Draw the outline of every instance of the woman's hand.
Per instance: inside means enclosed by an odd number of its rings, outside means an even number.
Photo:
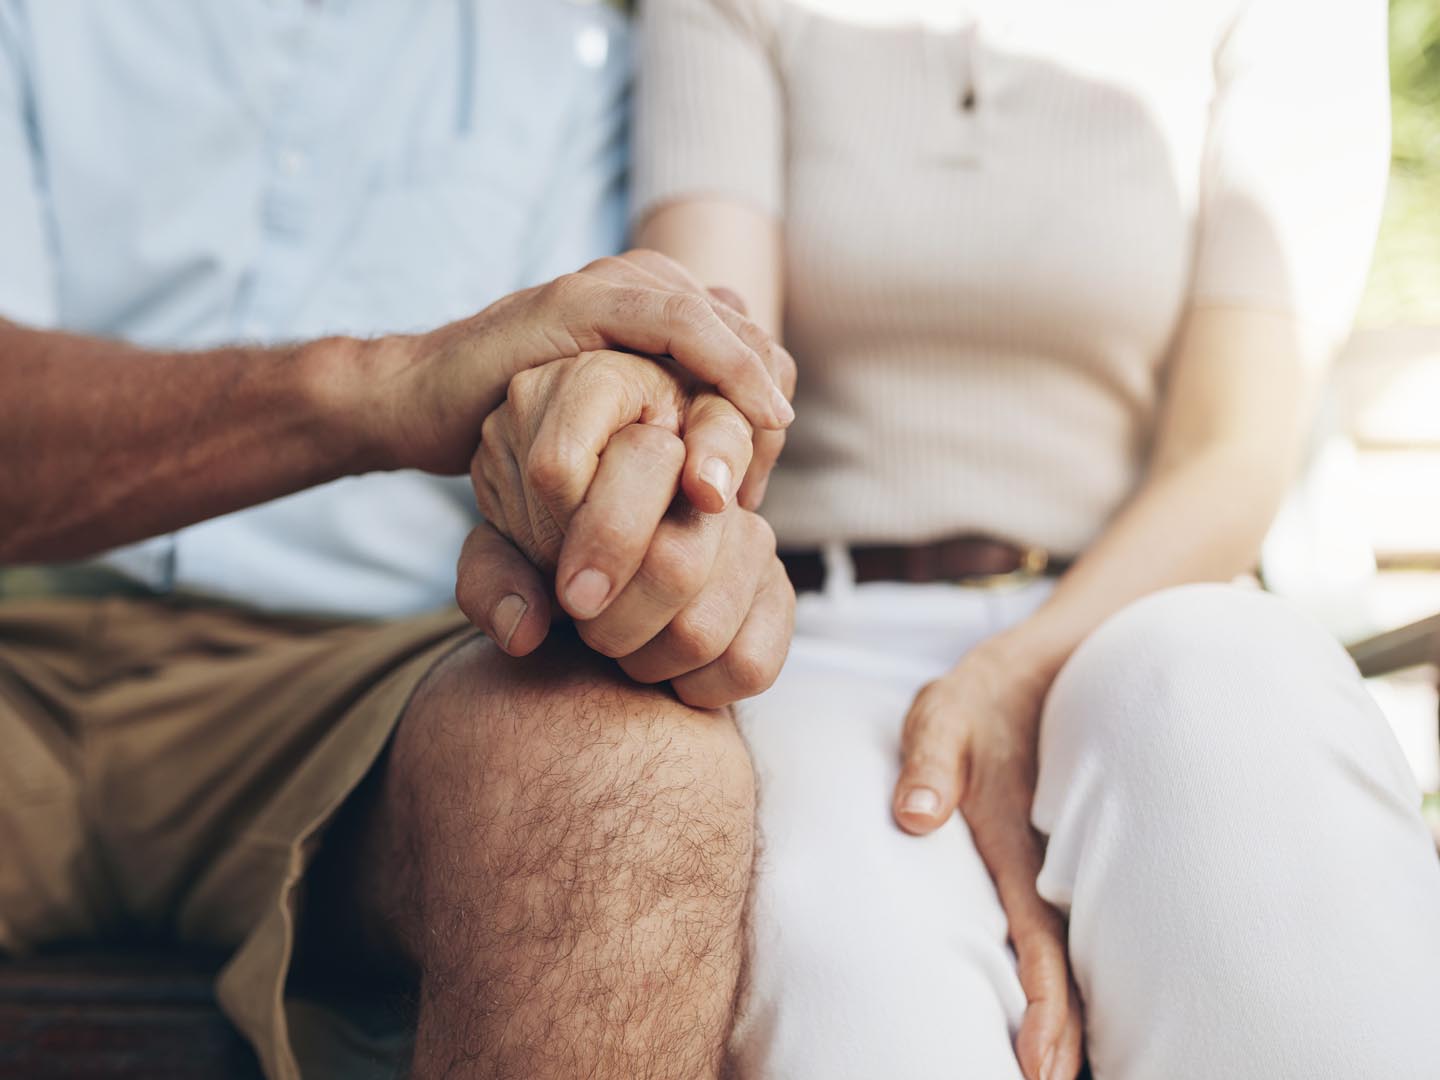
[[[586,619],[599,615],[633,574],[678,489],[694,508],[713,515],[725,511],[753,460],[753,430],[741,413],[722,396],[689,378],[671,362],[627,353],[598,351],[558,360],[520,372],[510,381],[506,401],[484,421],[480,445],[471,462],[471,477],[481,513],[543,571],[557,570],[559,599],[573,618]],[[576,577],[589,569],[609,583],[603,590],[576,590]]]
[[[765,690],[777,675],[791,636],[794,597],[768,525],[734,498],[740,477],[752,471],[751,427],[724,397],[682,376],[671,364],[632,354],[596,352],[552,362],[514,376],[505,404],[485,420],[482,444],[472,463],[472,483],[486,523],[473,532],[460,559],[456,598],[466,614],[512,656],[530,652],[544,639],[551,616],[545,580],[553,578],[558,599],[588,646],[615,660],[635,681],[669,682],[681,700],[698,707],[718,707]]]
[[[967,821],[978,850],[996,884],[1018,960],[1019,977],[1028,1003],[1016,1042],[1017,1056],[1028,1080],[1072,1080],[1081,1066],[1083,1028],[1080,999],[1069,973],[1064,920],[1037,894],[1036,881],[1043,859],[1043,840],[1029,822],[1035,782],[1039,718],[1049,680],[1023,671],[1008,661],[998,638],[971,651],[953,670],[920,690],[906,719],[902,747],[904,765],[895,793],[893,812],[902,829],[924,835],[944,824],[957,807]]]

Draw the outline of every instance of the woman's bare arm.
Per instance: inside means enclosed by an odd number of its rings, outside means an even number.
[[[664,204],[646,217],[637,228],[636,241],[639,247],[653,249],[674,258],[705,284],[732,289],[743,302],[752,321],[779,338],[781,328],[783,301],[782,233],[778,222],[753,208],[727,199],[695,198]]]
[[[1322,351],[1292,317],[1259,310],[1202,305],[1191,310],[1180,332],[1168,374],[1147,475],[1139,490],[1097,541],[1060,582],[1048,603],[1034,617],[990,643],[1046,685],[1081,640],[1109,615],[1142,596],[1167,586],[1197,581],[1226,580],[1253,568],[1263,539],[1293,475],[1323,360]],[[702,280],[723,282],[739,292],[757,322],[770,329],[781,325],[781,231],[772,219],[733,201],[697,199],[667,204],[641,225],[640,241],[677,259]]]
[[[1095,543],[1061,580],[1048,602],[1034,616],[991,644],[1046,685],[1081,641],[1108,616],[1134,600],[1165,587],[1193,582],[1228,580],[1255,567],[1261,544],[1294,474],[1323,365],[1320,348],[1306,342],[1301,326],[1285,315],[1239,308],[1201,307],[1191,311],[1181,332],[1165,389],[1147,477],[1136,494]]]
[[[1268,313],[1206,307],[1190,312],[1168,378],[1148,474],[1137,493],[1030,619],[975,646],[951,670],[921,689],[904,721],[902,768],[891,809],[902,828],[923,835],[939,827],[958,808],[964,816],[1004,906],[1028,1004],[1015,1044],[1027,1077],[1071,1075],[1079,1068],[1082,1030],[1077,992],[1068,974],[1064,921],[1037,892],[1045,845],[1030,821],[1036,773],[1039,721],[1050,684],[1070,654],[1103,620],[1136,598],[1174,584],[1229,578],[1253,565],[1259,545],[1290,478],[1313,385],[1316,353],[1300,344],[1293,321]]]

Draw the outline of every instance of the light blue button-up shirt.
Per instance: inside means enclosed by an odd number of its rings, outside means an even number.
[[[534,0],[0,0],[0,314],[17,322],[121,338],[151,347],[198,348],[239,341],[266,343],[426,329],[474,312],[506,293],[573,269],[621,244],[624,217],[622,181],[628,56],[625,20],[606,3]],[[105,561],[158,589],[186,589],[282,610],[388,617],[440,606],[453,594],[455,558],[476,516],[467,481],[396,472],[349,478],[113,553]]]

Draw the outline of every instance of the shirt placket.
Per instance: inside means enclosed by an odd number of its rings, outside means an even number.
[[[271,19],[265,63],[261,187],[258,200],[259,238],[253,268],[240,306],[239,333],[248,339],[271,339],[287,321],[304,278],[304,264],[321,209],[316,200],[313,181],[321,125],[317,114],[324,101],[317,96],[316,56],[335,13],[318,0],[270,0]]]

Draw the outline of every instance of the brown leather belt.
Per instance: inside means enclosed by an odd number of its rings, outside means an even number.
[[[1067,570],[1072,560],[1057,558],[1038,548],[1028,548],[981,536],[967,536],[918,545],[855,546],[848,549],[853,564],[856,583],[883,581],[914,583],[950,582],[982,587],[1018,583],[1047,575],[1058,575]],[[811,551],[780,551],[780,558],[797,592],[820,590],[825,581],[825,566],[821,552]]]

